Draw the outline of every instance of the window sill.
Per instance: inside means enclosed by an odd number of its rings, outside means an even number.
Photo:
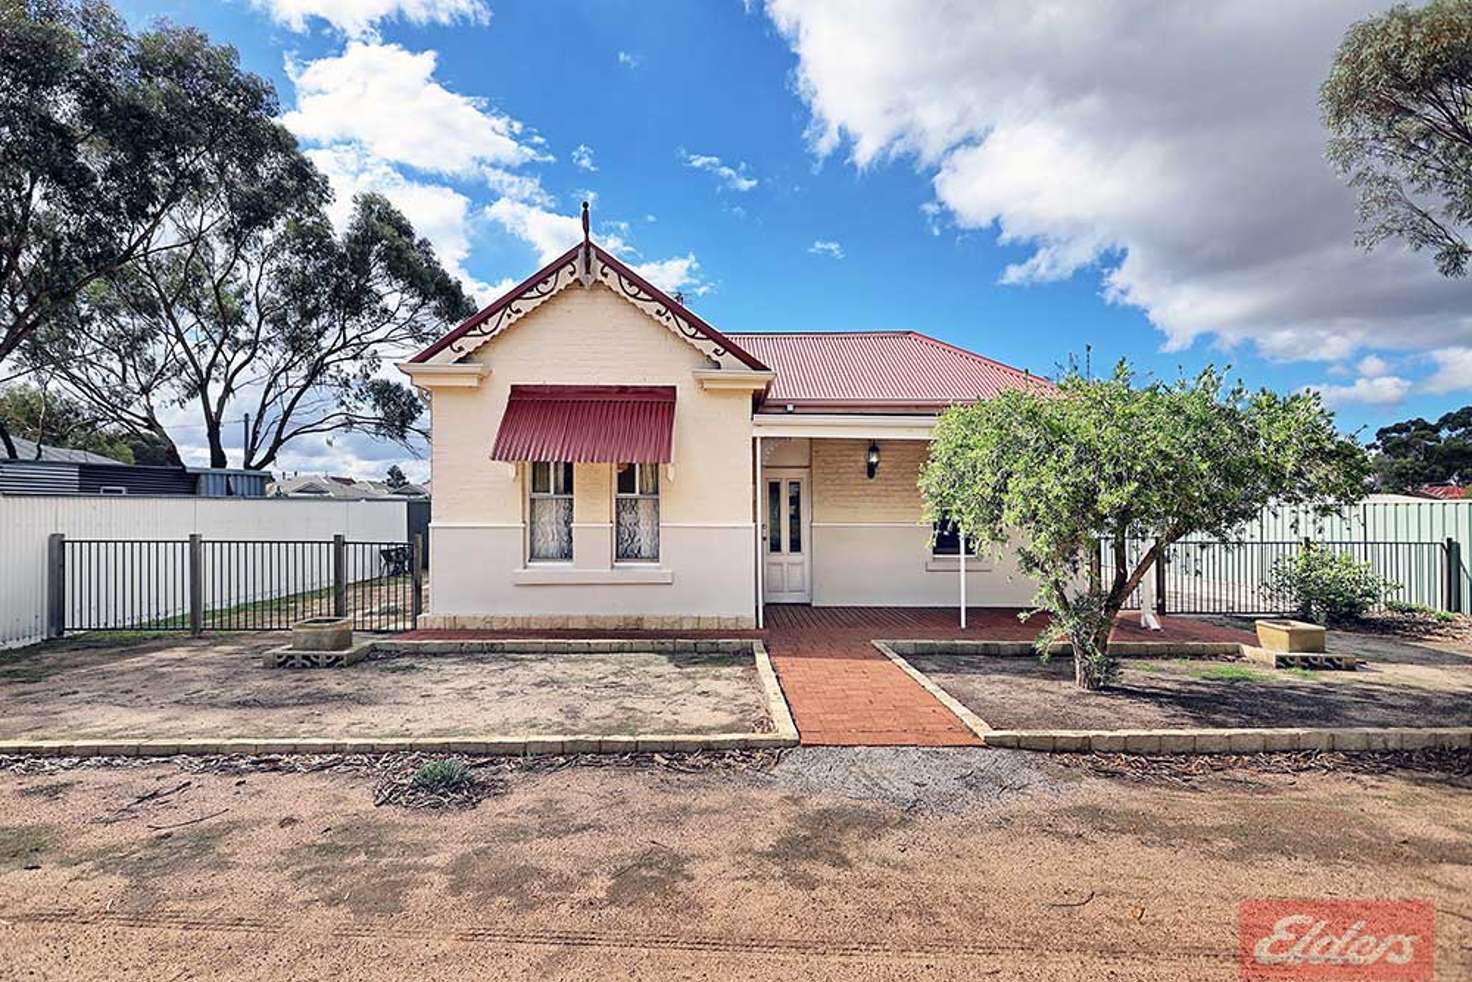
[[[955,557],[941,556],[932,556],[926,559],[925,568],[927,572],[958,572],[958,562]],[[992,570],[992,563],[988,560],[976,558],[968,558],[966,565],[967,572],[988,572]]]
[[[610,569],[582,569],[564,565],[529,565],[512,571],[513,586],[546,585],[648,585],[671,584],[673,580],[673,570],[653,565],[616,566]]]

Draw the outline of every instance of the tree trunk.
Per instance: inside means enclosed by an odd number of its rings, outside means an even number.
[[[6,459],[18,459],[18,454],[11,435],[3,419],[0,419],[0,445],[3,445]]]
[[[210,468],[224,468],[228,466],[226,453],[223,446],[220,425],[210,425],[207,430],[207,436],[210,453]]]

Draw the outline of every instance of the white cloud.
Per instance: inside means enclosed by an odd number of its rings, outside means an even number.
[[[735,167],[725,164],[720,157],[712,155],[692,154],[681,148],[679,154],[686,166],[712,174],[717,178],[721,186],[739,192],[746,192],[757,186],[758,180],[747,175],[747,163],[741,162]]]
[[[637,68],[643,63],[643,56],[641,55],[621,50],[617,52],[617,60],[620,65],[632,69]]]
[[[576,167],[593,173],[598,169],[594,161],[594,154],[592,148],[585,144],[580,144],[570,153],[570,158]]]
[[[830,240],[815,240],[807,250],[810,254],[825,256],[835,259],[842,259],[846,256],[840,242]]]
[[[416,24],[449,24],[457,22],[484,24],[489,21],[492,12],[483,0],[251,0],[252,6],[265,12],[278,22],[297,32],[306,31],[312,18],[322,19],[349,36],[356,37],[371,34],[382,19],[401,18]]]
[[[1209,335],[1228,345],[1249,340],[1270,357],[1340,360],[1364,346],[1428,349],[1472,344],[1472,282],[1440,278],[1428,258],[1388,244],[1368,256],[1354,246],[1355,202],[1324,161],[1324,134],[1317,115],[1317,90],[1335,47],[1350,22],[1384,5],[1377,0],[1291,4],[1254,0],[1203,8],[1175,3],[1023,3],[904,0],[867,4],[861,18],[842,0],[768,0],[767,11],[798,56],[797,87],[811,109],[810,140],[818,157],[843,151],[857,168],[905,156],[933,175],[936,210],[922,216],[935,232],[941,212],[960,229],[993,228],[1001,241],[1030,249],[1002,278],[1016,284],[1061,279],[1097,265],[1109,301],[1140,307],[1175,349]]]
[[[1353,403],[1386,406],[1401,402],[1411,391],[1412,383],[1404,378],[1393,376],[1360,377],[1351,384],[1314,386],[1320,393],[1326,406],[1335,408]]]
[[[630,266],[633,270],[665,293],[702,296],[709,292],[714,287],[701,277],[699,263],[692,252],[684,256]]]
[[[1382,357],[1375,355],[1367,355],[1358,362],[1357,370],[1361,376],[1375,377],[1388,375],[1391,371],[1389,363]]]
[[[502,198],[485,208],[486,216],[499,224],[507,231],[529,244],[537,254],[539,263],[546,264],[583,239],[580,216],[560,214],[525,203]],[[701,276],[699,262],[693,253],[681,256],[630,265],[632,269],[666,292],[680,291],[690,295],[704,295],[714,287]],[[595,235],[595,241],[626,262],[638,252],[624,236],[629,226],[626,222],[610,221],[602,224],[603,234]]]
[[[437,61],[435,51],[411,52],[398,45],[353,41],[341,54],[287,67],[296,89],[297,105],[281,121],[303,140],[322,143],[351,142],[360,144],[375,157],[434,173],[463,177],[475,176],[487,167],[511,167],[547,158],[520,122],[494,110],[483,101],[447,90],[433,78]]]
[[[1427,392],[1437,394],[1472,389],[1472,347],[1457,346],[1434,350],[1430,354],[1437,366],[1435,372],[1425,380],[1422,387]]]

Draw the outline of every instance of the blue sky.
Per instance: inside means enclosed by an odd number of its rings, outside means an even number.
[[[244,65],[276,83],[286,119],[345,198],[355,187],[384,189],[485,299],[563,247],[581,198],[593,196],[595,232],[724,331],[915,329],[1045,375],[1091,344],[1096,369],[1122,356],[1162,376],[1227,362],[1252,385],[1322,387],[1346,430],[1446,411],[1472,400],[1472,333],[1468,284],[1441,281],[1426,258],[1388,247],[1368,257],[1353,246],[1353,203],[1323,162],[1314,91],[1343,29],[1375,5],[1242,3],[1208,18],[1182,16],[1182,6],[887,3],[795,2],[498,2],[494,0],[126,0],[118,5],[139,28],[163,15],[238,47]],[[284,466],[378,474],[403,452],[352,438],[329,447],[302,447]]]

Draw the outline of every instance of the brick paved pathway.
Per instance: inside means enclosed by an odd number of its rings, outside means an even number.
[[[980,742],[934,697],[873,647],[871,640],[935,640],[955,638],[998,640],[1031,640],[1044,624],[1041,618],[1021,623],[1012,609],[971,610],[965,632],[958,627],[955,611],[941,608],[817,608],[793,605],[767,606],[767,647],[798,729],[801,743],[808,745],[895,745],[950,746],[975,745]],[[1136,617],[1122,616],[1113,636],[1117,640],[1250,640],[1250,635],[1211,623],[1168,617],[1164,633],[1142,631]]]
[[[803,623],[813,609],[768,606],[768,650],[804,745],[919,746],[954,746],[979,745],[979,741],[959,720],[926,690],[872,646],[871,639],[895,637],[896,624],[866,623],[873,618],[845,618],[817,624]]]

